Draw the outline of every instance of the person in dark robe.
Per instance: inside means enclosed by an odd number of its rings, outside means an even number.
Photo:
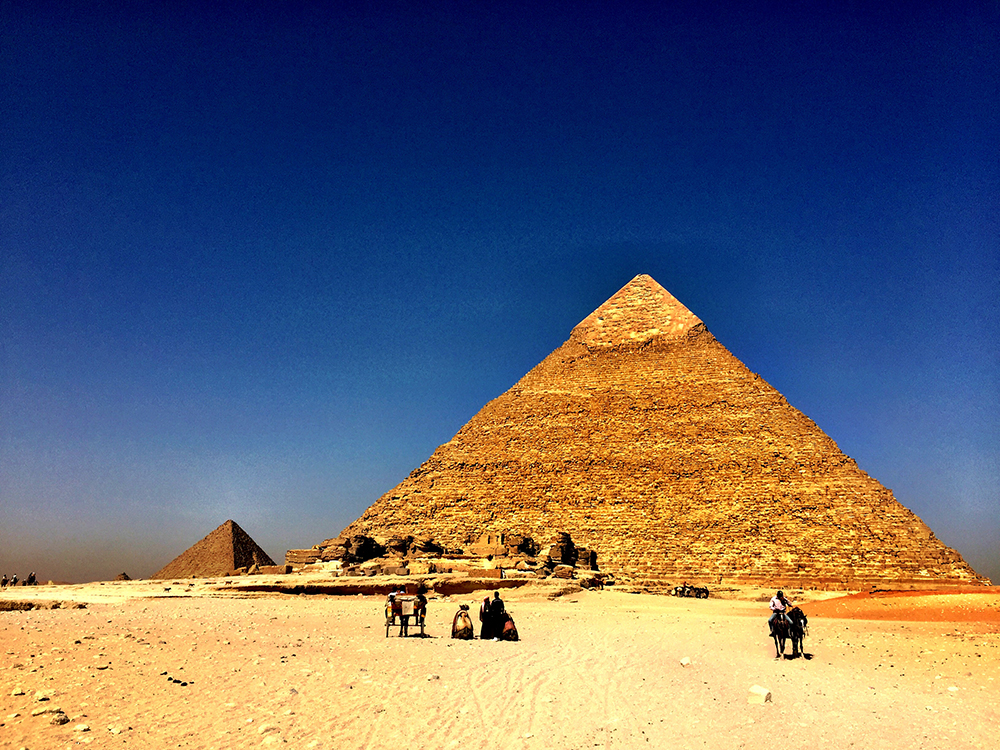
[[[488,596],[484,598],[480,608],[479,617],[481,624],[481,632],[480,636],[481,640],[490,640],[493,636],[493,631],[490,607],[491,604]]]
[[[505,619],[505,607],[498,591],[495,591],[493,600],[489,602],[489,616],[491,627],[491,639],[498,640],[502,633],[503,624]]]

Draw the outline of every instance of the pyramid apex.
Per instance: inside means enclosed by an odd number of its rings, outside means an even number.
[[[679,337],[701,323],[699,319],[651,277],[640,273],[574,328],[571,337],[590,347],[635,343],[641,343],[655,337]]]

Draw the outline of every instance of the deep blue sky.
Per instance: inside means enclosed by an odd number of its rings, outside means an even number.
[[[720,341],[779,390],[981,572],[1000,581],[998,354],[1000,331],[1000,8],[996,2],[775,4],[637,3],[54,3],[0,1],[0,572],[70,581],[148,575],[230,517],[275,557],[333,536],[568,336],[571,328],[637,273],[649,273],[701,318]]]

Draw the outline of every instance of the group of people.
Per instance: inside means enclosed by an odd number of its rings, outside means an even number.
[[[18,577],[15,573],[9,580],[6,574],[3,574],[2,579],[0,579],[0,588],[5,588],[9,586],[14,586],[18,585]],[[23,586],[33,586],[37,584],[35,573],[31,572],[27,578],[22,583]]]
[[[515,641],[519,639],[516,627],[511,616],[507,611],[498,591],[494,591],[492,599],[487,595],[480,605],[479,618],[481,624],[480,639],[496,641],[503,640]],[[471,640],[474,636],[474,628],[469,612],[469,605],[463,604],[453,618],[452,638]]]
[[[494,591],[492,599],[486,595],[479,608],[479,619],[481,624],[480,639],[497,641],[502,640],[515,641],[519,639],[513,619],[507,611],[498,591]],[[475,637],[468,604],[462,604],[453,619],[451,638],[471,640]],[[768,621],[770,632],[774,635],[774,623],[779,618],[783,618],[792,627],[792,623],[786,612],[794,605],[787,599],[782,591],[777,591],[776,595],[769,601],[772,614]],[[422,621],[426,614],[426,598],[422,592],[417,595],[414,610],[418,622]],[[405,594],[405,588],[390,592],[387,603],[387,616],[397,615],[396,596]]]

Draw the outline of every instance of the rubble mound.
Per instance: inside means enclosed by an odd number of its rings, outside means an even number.
[[[319,567],[338,576],[379,576],[458,574],[473,578],[549,578],[575,579],[583,588],[598,587],[614,583],[614,578],[597,571],[595,552],[576,546],[567,532],[558,532],[550,545],[542,549],[532,538],[519,534],[485,534],[464,548],[446,549],[429,538],[416,539],[412,536],[394,536],[382,543],[374,539],[355,536],[351,541],[352,548],[368,550],[372,555],[363,558],[346,554],[347,540],[341,537],[328,540],[308,550],[288,550],[285,564],[298,571]]]

